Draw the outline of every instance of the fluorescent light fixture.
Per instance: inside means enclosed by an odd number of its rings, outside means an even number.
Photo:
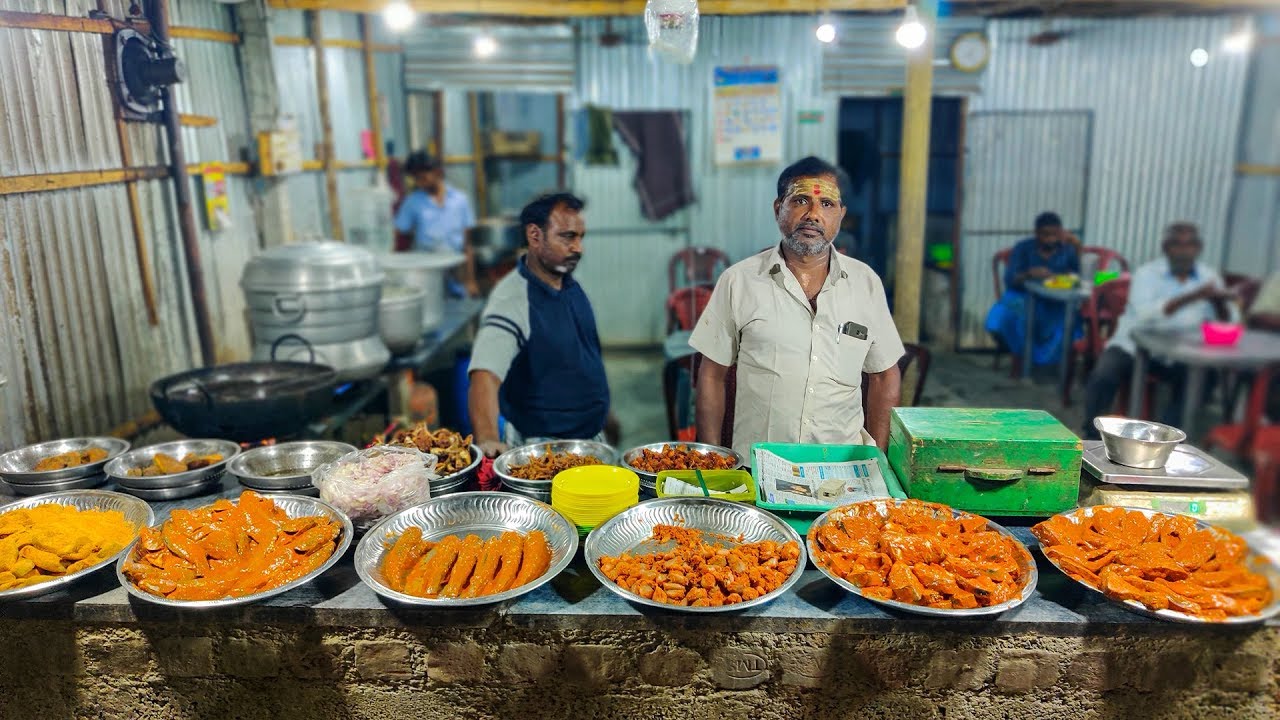
[[[927,28],[920,22],[918,14],[914,5],[907,5],[902,23],[897,29],[895,36],[898,43],[905,48],[912,50],[922,47],[927,37]]]
[[[835,25],[829,21],[823,21],[817,28],[815,34],[818,40],[823,43],[830,43],[835,40],[837,33]]]
[[[1253,45],[1254,41],[1254,33],[1246,23],[1238,23],[1233,26],[1232,31],[1223,39],[1223,49],[1228,52],[1240,54],[1247,53]]]
[[[389,29],[394,32],[404,32],[412,26],[416,19],[416,13],[410,5],[403,0],[395,0],[384,8],[383,13],[384,22]]]
[[[1189,58],[1190,63],[1195,67],[1200,68],[1205,66],[1209,61],[1209,52],[1203,48],[1196,48],[1191,51]]]

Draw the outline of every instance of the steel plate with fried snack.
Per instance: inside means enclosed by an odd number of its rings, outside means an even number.
[[[473,439],[471,435],[463,436],[456,432],[445,428],[438,428],[432,432],[424,421],[408,429],[398,429],[389,436],[382,435],[375,437],[374,444],[390,444],[416,448],[422,452],[431,454],[437,457],[436,472],[443,477],[455,474],[465,469],[472,463],[471,446]]]
[[[661,452],[643,448],[639,455],[628,462],[632,467],[645,472],[654,473],[671,470],[728,470],[735,469],[737,462],[734,457],[715,452],[703,453],[692,450],[684,444],[679,445],[665,445]]]
[[[579,455],[571,453],[552,453],[547,455],[532,457],[528,463],[511,467],[507,473],[513,477],[526,480],[541,480],[550,481],[560,472],[574,467],[605,464],[598,458],[590,455]]]

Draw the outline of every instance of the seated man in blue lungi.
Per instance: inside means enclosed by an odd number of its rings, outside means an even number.
[[[1003,342],[1015,356],[1020,356],[1025,346],[1026,314],[1029,297],[1025,290],[1027,280],[1041,281],[1055,275],[1080,272],[1079,254],[1080,240],[1072,233],[1064,229],[1060,217],[1054,212],[1044,212],[1035,218],[1035,235],[1022,240],[1012,249],[1004,276],[1005,292],[987,315],[986,329]],[[1037,298],[1031,366],[1056,363],[1062,351],[1064,318],[1061,305],[1042,298]],[[1023,368],[1029,369],[1024,357]]]

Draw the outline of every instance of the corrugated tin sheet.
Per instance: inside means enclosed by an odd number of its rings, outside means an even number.
[[[409,150],[409,138],[407,124],[406,94],[402,75],[403,59],[401,54],[377,53],[375,57],[377,83],[380,100],[380,114],[383,127],[384,142],[393,142],[393,154],[403,157]]]
[[[572,88],[574,76],[574,42],[572,30],[566,25],[524,26],[481,25],[460,27],[429,27],[420,20],[419,27],[404,36],[406,86],[411,90],[428,90],[446,88],[482,89],[515,89],[525,91],[569,92]],[[496,53],[488,58],[477,58],[473,52],[473,40],[482,31],[492,36],[499,43]]]
[[[899,13],[878,17],[841,15],[834,23],[837,27],[837,40],[823,46],[822,84],[825,91],[849,94],[879,94],[900,92],[904,86],[906,50],[897,44],[894,35],[901,21]],[[949,62],[951,44],[963,33],[984,30],[985,20],[972,17],[945,17],[938,20],[934,49],[934,80],[935,94],[969,93],[978,89],[982,73],[967,73],[954,69]]]
[[[1267,269],[1272,272],[1280,271],[1280,176],[1237,175],[1228,233],[1230,241],[1224,266],[1230,271],[1259,276]],[[1256,43],[1250,76],[1248,100],[1238,158],[1240,163],[1280,165],[1280,85],[1276,74],[1280,67],[1280,13],[1259,18],[1257,33],[1267,41]]]
[[[1190,66],[1187,54],[1195,47],[1215,48],[1231,27],[1230,17],[1198,17],[1055,21],[1054,28],[1070,33],[1061,43],[1046,47],[1031,46],[1026,40],[1044,27],[1038,20],[995,20],[987,25],[993,47],[991,63],[983,77],[982,92],[971,100],[970,111],[1059,110],[1091,110],[1095,118],[1085,234],[1089,242],[1117,249],[1133,264],[1156,258],[1162,228],[1171,221],[1185,219],[1198,223],[1208,244],[1206,259],[1220,264],[1225,250],[1224,236],[1245,86],[1247,58],[1216,53],[1206,68]],[[992,247],[965,237],[961,244],[962,287],[989,282]],[[966,346],[985,341],[980,322],[990,304],[989,295],[981,303],[962,306],[961,343]],[[1040,208],[1028,206],[1026,226]]]
[[[591,103],[619,110],[670,109],[687,113],[691,169],[698,203],[658,224],[641,217],[637,196],[631,185],[635,167],[629,152],[614,136],[622,161],[618,167],[590,167],[574,162],[571,184],[589,199],[587,250],[577,275],[593,299],[603,341],[610,344],[656,343],[666,335],[662,301],[666,293],[666,262],[671,253],[691,243],[722,248],[736,261],[776,241],[777,230],[771,207],[777,175],[784,165],[731,168],[714,167],[711,156],[711,79],[715,66],[776,65],[781,68],[783,118],[792,119],[798,110],[822,110],[824,121],[809,125],[784,122],[784,160],[791,161],[810,154],[835,160],[838,98],[821,89],[822,50],[814,36],[814,18],[794,16],[702,17],[698,53],[692,65],[678,65],[650,59],[641,22],[636,18],[615,19],[611,27],[631,40],[620,47],[602,47],[597,40],[605,28],[604,20],[585,20],[576,24],[581,40],[574,110]],[[618,283],[619,268],[626,268],[627,282]]]
[[[333,127],[336,158],[341,161],[357,161],[365,158],[362,148],[361,133],[370,129],[368,110],[368,93],[362,51],[353,49],[339,48],[329,48],[325,50],[329,87],[330,116]]]
[[[315,76],[314,52],[310,47],[274,46],[272,51],[277,81],[280,111],[284,114],[292,116],[297,124],[304,157],[316,158],[321,140],[321,134]]]

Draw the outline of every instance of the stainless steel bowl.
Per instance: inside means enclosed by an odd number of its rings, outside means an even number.
[[[459,493],[464,491],[469,483],[475,478],[483,457],[483,453],[477,445],[471,444],[470,449],[472,459],[471,463],[459,472],[433,480],[430,484],[432,497]]]
[[[107,478],[103,473],[98,475],[51,483],[28,484],[16,483],[0,480],[0,484],[15,494],[21,496],[33,496],[51,493],[96,488],[106,484]]]
[[[108,463],[129,450],[130,442],[112,437],[81,437],[45,442],[26,446],[0,455],[0,478],[15,484],[26,484],[53,483],[101,474]],[[38,462],[47,457],[67,452],[87,449],[93,447],[99,447],[107,451],[107,456],[104,460],[75,467],[48,471],[38,471],[32,470]]]
[[[1032,596],[1038,583],[1038,573],[1035,562],[1028,550],[1009,530],[987,519],[987,527],[1013,540],[1015,546],[1021,550],[1019,565],[1023,575],[1027,578],[1018,597],[997,605],[967,609],[951,609],[933,608],[892,600],[883,600],[865,595],[860,587],[837,575],[817,561],[816,530],[853,505],[872,504],[883,515],[887,514],[889,507],[902,504],[907,501],[895,499],[876,499],[834,508],[822,514],[811,524],[807,539],[810,556],[815,558],[814,564],[828,579],[848,591],[866,600],[883,606],[910,613],[940,617],[968,617],[990,615],[1006,612],[1022,604]],[[978,517],[948,507],[952,517]]]
[[[640,478],[641,491],[653,496],[656,492],[657,474],[640,470],[631,465],[632,461],[640,455],[643,450],[662,452],[666,446],[683,446],[691,451],[706,455],[712,453],[730,456],[736,461],[732,469],[741,469],[745,463],[743,456],[730,448],[721,447],[702,443],[686,442],[662,442],[644,445],[633,448],[622,454],[622,464],[635,472]]]
[[[354,532],[350,520],[335,507],[317,498],[293,495],[272,496],[273,502],[291,518],[318,515],[338,521],[343,525],[334,552],[320,567],[295,580],[271,589],[241,597],[196,601],[172,600],[146,592],[138,588],[125,575],[123,569],[127,559],[132,555],[137,545],[136,540],[127,552],[119,557],[116,564],[117,579],[130,595],[150,603],[188,609],[207,609],[241,605],[255,602],[284,593],[309,582],[324,573],[341,559],[352,543]]]
[[[566,567],[577,552],[578,542],[577,530],[566,518],[548,505],[515,495],[489,492],[469,492],[440,497],[390,516],[377,524],[362,538],[355,552],[354,563],[360,578],[380,596],[405,604],[445,607],[459,607],[500,602],[524,595],[552,579]],[[410,527],[420,527],[426,540],[437,540],[445,536],[474,534],[487,539],[508,530],[523,532],[541,529],[552,549],[551,563],[547,572],[532,582],[505,592],[477,598],[421,598],[396,591],[382,583],[380,566],[389,543]]]
[[[592,456],[599,459],[603,465],[613,465],[617,460],[617,450],[607,444],[583,440],[557,440],[531,444],[515,448],[501,454],[494,462],[494,471],[505,487],[540,492],[550,493],[551,479],[543,480],[531,480],[514,477],[510,474],[511,468],[526,465],[534,459],[553,454],[569,454],[581,456]]]
[[[1179,429],[1160,423],[1115,416],[1103,416],[1094,419],[1094,425],[1101,435],[1106,456],[1112,462],[1126,466],[1144,469],[1158,469],[1164,467],[1175,448],[1187,439],[1186,433]]]
[[[1119,600],[1108,596],[1100,590],[1067,574],[1055,559],[1041,552],[1052,565],[1073,581],[1114,603],[1136,613],[1167,621],[1191,624],[1214,625],[1238,625],[1259,623],[1280,615],[1280,568],[1265,554],[1251,544],[1245,561],[1249,569],[1262,575],[1268,580],[1273,594],[1272,602],[1256,615],[1231,617],[1220,621],[1208,620],[1170,609],[1154,611],[1133,600]],[[1100,507],[1118,507],[1114,506],[1091,506],[1059,514],[1077,524],[1092,515]],[[1125,506],[1125,510],[1137,511],[1148,517],[1173,515],[1173,513],[1162,513],[1146,508]],[[1197,529],[1221,532],[1226,531],[1193,517]]]
[[[357,449],[353,446],[345,443],[328,441],[299,441],[255,448],[238,455],[228,463],[227,470],[244,485],[258,490],[291,490],[311,487],[311,473],[317,468]]]
[[[221,478],[214,477],[198,481],[192,484],[158,489],[142,488],[136,488],[119,483],[115,484],[119,492],[125,493],[149,502],[164,502],[218,493],[222,487]]]
[[[188,486],[218,477],[225,471],[227,464],[242,451],[238,444],[232,441],[212,439],[190,439],[164,443],[133,450],[109,462],[105,469],[106,475],[118,483],[133,489],[158,490]],[[128,475],[128,470],[148,467],[157,455],[163,453],[179,460],[187,454],[207,455],[220,454],[224,460],[198,469],[158,476],[144,477]]]
[[[530,498],[551,505],[551,490],[543,491],[535,490],[523,487],[514,487],[507,485],[505,481],[502,484],[503,488],[508,492]]]
[[[149,505],[141,500],[118,493],[98,490],[75,490],[42,495],[38,497],[14,501],[0,506],[0,514],[13,510],[47,504],[63,505],[83,510],[112,510],[121,512],[127,522],[135,525],[135,533],[155,522],[155,515]],[[53,580],[22,588],[0,591],[0,601],[32,597],[56,591],[118,560],[127,551],[123,547],[119,552],[75,573]]]
[[[806,561],[805,546],[797,532],[777,517],[750,505],[705,498],[668,498],[640,503],[626,510],[592,530],[584,545],[584,556],[589,569],[606,588],[629,601],[669,610],[699,613],[733,612],[767,603],[784,593],[800,580]],[[667,550],[672,543],[658,544],[652,540],[653,527],[658,524],[680,525],[727,537],[742,536],[744,543],[772,540],[780,544],[790,541],[796,542],[800,553],[796,569],[780,587],[753,600],[719,607],[682,607],[654,601],[624,589],[603,575],[599,568],[600,560],[606,556],[655,552]]]

